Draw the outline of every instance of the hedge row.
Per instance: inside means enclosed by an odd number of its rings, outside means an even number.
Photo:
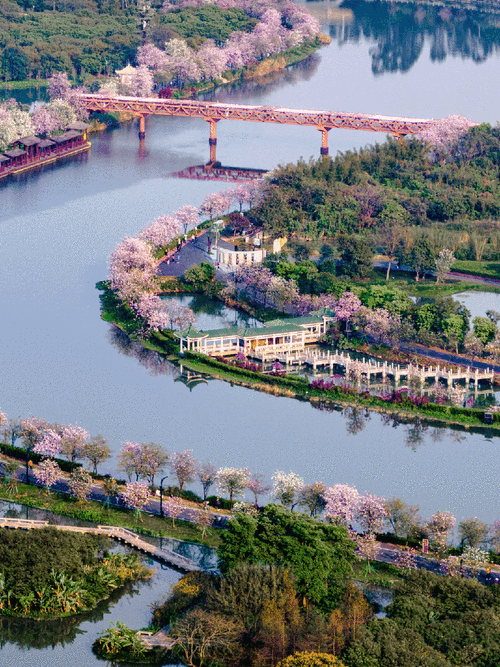
[[[229,371],[236,374],[256,379],[260,379],[268,384],[291,387],[300,390],[308,390],[309,384],[307,378],[280,376],[267,374],[253,371],[220,361],[204,354],[185,351],[184,357],[193,359],[222,370]]]
[[[26,450],[21,448],[6,444],[0,444],[0,452],[6,456],[25,462],[26,460]],[[74,463],[61,459],[56,458],[54,459],[63,472],[71,473],[76,469],[82,467],[82,463]],[[29,459],[35,464],[40,463],[45,457],[32,451],[29,454]]]

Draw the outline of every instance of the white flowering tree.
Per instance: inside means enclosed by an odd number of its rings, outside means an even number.
[[[452,267],[456,260],[452,250],[448,249],[442,249],[439,253],[435,261],[436,279],[436,283],[439,283],[450,271]]]
[[[284,506],[288,508],[293,508],[298,501],[298,495],[304,484],[304,480],[294,472],[287,473],[277,470],[272,477],[273,485],[273,497],[277,500]]]
[[[233,505],[233,498],[240,496],[244,491],[247,488],[250,475],[248,468],[241,468],[223,467],[216,472],[216,483],[219,493],[229,495],[230,504]]]

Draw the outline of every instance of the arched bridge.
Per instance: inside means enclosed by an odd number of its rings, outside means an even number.
[[[414,134],[434,124],[436,120],[386,116],[347,112],[303,110],[280,107],[245,105],[177,99],[142,98],[121,96],[113,97],[100,94],[81,94],[81,98],[89,111],[116,112],[124,111],[133,113],[139,116],[139,138],[145,138],[145,118],[149,115],[162,115],[201,118],[210,123],[210,132],[211,162],[215,162],[216,130],[216,123],[222,120],[233,120],[307,126],[317,128],[322,134],[321,155],[328,155],[328,132],[335,128],[389,133],[399,138],[405,135]]]

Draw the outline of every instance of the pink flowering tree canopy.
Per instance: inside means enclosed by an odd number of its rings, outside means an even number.
[[[124,491],[120,495],[126,505],[134,510],[137,518],[140,512],[146,505],[150,497],[149,490],[146,482],[140,481],[127,483]]]
[[[455,148],[460,138],[466,134],[471,127],[478,124],[463,116],[456,115],[452,115],[445,118],[435,121],[432,125],[421,130],[419,134],[420,138],[429,143],[434,151],[438,160],[446,160],[446,156],[452,156]]]
[[[327,488],[324,493],[324,497],[326,502],[325,513],[325,517],[331,521],[347,527],[351,524],[354,518],[360,498],[358,490],[346,484],[336,484],[331,487]]]
[[[191,205],[185,205],[174,213],[174,217],[183,228],[184,234],[186,234],[188,229],[196,227],[199,221],[199,209]]]
[[[366,492],[366,495],[360,498],[358,503],[356,515],[358,521],[364,530],[370,533],[374,533],[381,532],[388,514],[385,498],[377,497]]]
[[[361,308],[362,304],[358,296],[350,292],[345,292],[338,300],[335,307],[335,312],[336,316],[339,320],[346,321],[348,320]]]
[[[82,503],[86,501],[91,492],[92,484],[92,478],[88,471],[83,468],[79,468],[70,475],[68,483],[70,489],[72,493],[77,499],[78,502]]]
[[[45,459],[34,469],[33,473],[38,483],[45,487],[47,493],[48,495],[50,487],[55,484],[61,475],[61,471],[56,462],[50,459]]]
[[[41,440],[37,443],[33,449],[34,452],[43,456],[53,458],[57,456],[61,453],[61,436],[55,431],[49,428],[44,434]]]
[[[192,450],[187,450],[183,452],[174,452],[170,460],[170,466],[177,478],[181,492],[186,484],[192,482],[195,478],[197,467],[197,461],[192,455]]]

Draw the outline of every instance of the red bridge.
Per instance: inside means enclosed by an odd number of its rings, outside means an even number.
[[[81,98],[89,111],[116,112],[129,112],[139,116],[139,138],[145,139],[145,118],[149,115],[162,115],[201,118],[210,123],[210,132],[211,162],[215,162],[216,130],[216,123],[222,120],[233,120],[296,125],[314,127],[322,133],[321,155],[328,155],[328,132],[335,128],[389,133],[399,138],[405,135],[414,134],[434,124],[436,120],[385,116],[358,113],[303,110],[275,107],[232,104],[196,101],[192,100],[126,97],[114,97],[98,94],[81,94]]]

